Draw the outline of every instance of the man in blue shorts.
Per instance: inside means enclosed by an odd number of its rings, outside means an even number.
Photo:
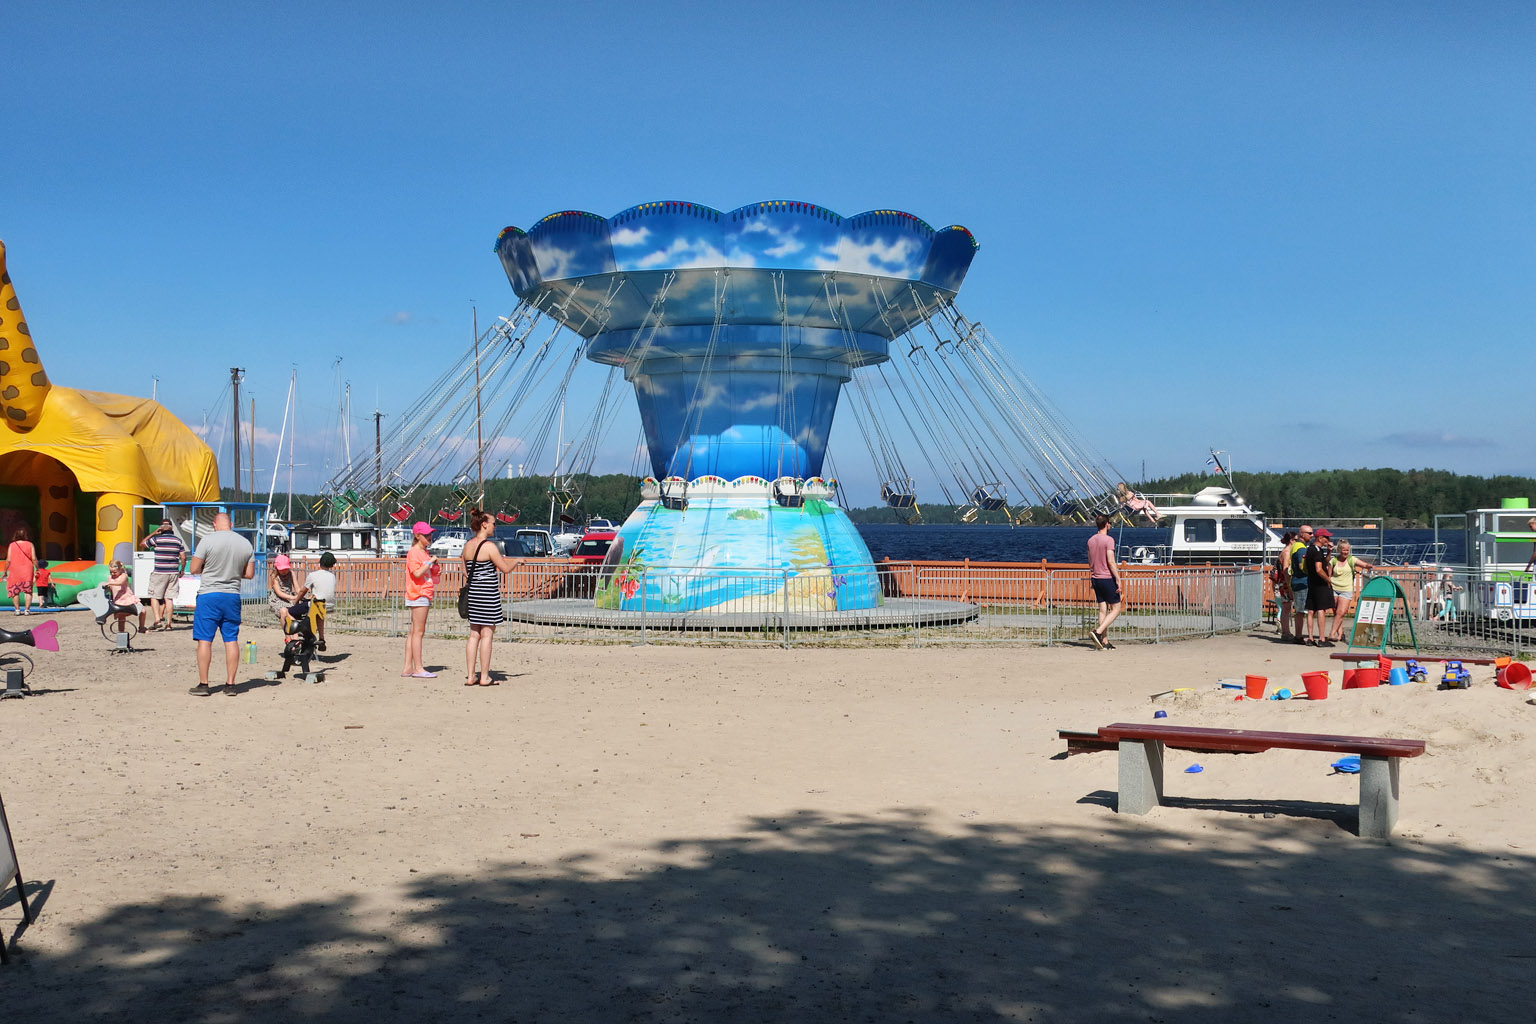
[[[1121,612],[1122,603],[1120,571],[1115,553],[1114,540],[1109,536],[1110,516],[1100,514],[1096,520],[1097,532],[1087,543],[1091,582],[1098,610],[1098,624],[1090,635],[1099,649],[1113,649],[1114,645],[1108,641],[1108,629]]]
[[[188,691],[194,696],[208,696],[212,691],[208,684],[215,631],[220,633],[224,642],[227,676],[224,690],[225,696],[237,696],[235,678],[239,662],[238,632],[241,621],[240,589],[242,580],[254,578],[254,552],[250,542],[232,530],[232,523],[227,513],[221,512],[214,517],[213,531],[198,542],[188,567],[191,574],[200,575],[193,622],[193,637],[197,644],[199,683]]]

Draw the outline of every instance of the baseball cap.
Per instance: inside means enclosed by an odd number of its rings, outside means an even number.
[[[413,535],[429,535],[434,532],[433,528],[427,523],[422,521],[417,521],[412,528]]]
[[[290,558],[285,554],[277,554],[273,560],[273,564],[274,568],[280,571],[289,569],[291,564]]]
[[[1320,528],[1315,531],[1315,537],[1331,538],[1332,536],[1331,532],[1325,528]]]

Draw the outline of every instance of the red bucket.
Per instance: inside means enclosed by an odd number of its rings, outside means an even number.
[[[1504,688],[1521,690],[1530,689],[1533,684],[1531,670],[1524,664],[1512,661],[1507,665],[1499,669],[1495,680],[1499,686]]]
[[[1354,682],[1355,688],[1373,688],[1379,686],[1381,675],[1381,670],[1377,668],[1362,668],[1357,670]]]
[[[1268,680],[1266,676],[1252,675],[1245,675],[1245,694],[1248,699],[1260,700],[1264,698]]]
[[[1342,674],[1342,683],[1341,688],[1345,690],[1355,688],[1357,684],[1356,679],[1358,670],[1354,669],[1345,669]]]
[[[1302,679],[1308,698],[1312,700],[1326,700],[1329,682],[1329,676],[1327,672],[1319,671],[1315,672],[1302,673]]]

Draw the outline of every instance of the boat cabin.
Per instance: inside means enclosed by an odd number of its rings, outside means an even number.
[[[317,554],[329,550],[338,558],[379,556],[378,529],[374,524],[362,521],[346,521],[333,525],[321,525],[310,523],[290,525],[291,551],[296,554]]]
[[[1172,535],[1166,545],[1136,545],[1120,553],[1121,561],[1145,564],[1255,564],[1271,560],[1281,549],[1280,536],[1268,525],[1264,513],[1252,509],[1237,491],[1229,487],[1210,486],[1194,494],[1153,494],[1141,496],[1155,504],[1159,522],[1168,524]]]

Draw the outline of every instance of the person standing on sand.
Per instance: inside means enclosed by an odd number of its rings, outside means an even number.
[[[209,685],[213,641],[216,630],[221,636],[224,644],[226,675],[225,696],[239,696],[234,684],[239,662],[238,634],[241,621],[241,581],[254,578],[254,551],[250,542],[233,531],[230,516],[223,511],[214,516],[213,530],[198,542],[188,567],[191,574],[200,576],[193,621],[193,638],[197,644],[198,684],[188,691],[195,696],[209,696],[212,691]]]
[[[1536,543],[1533,543],[1533,549],[1531,557],[1526,566],[1526,571],[1531,571],[1536,564]],[[1531,518],[1528,522],[1528,527],[1531,531],[1536,532],[1536,518]]]
[[[1288,572],[1288,555],[1296,535],[1294,531],[1287,530],[1280,538],[1280,550],[1271,574],[1281,642],[1288,643],[1292,641],[1292,619],[1294,611]]]
[[[1326,621],[1328,614],[1334,609],[1334,598],[1330,577],[1332,554],[1331,532],[1325,529],[1317,529],[1314,535],[1312,545],[1307,548],[1303,560],[1307,580],[1306,597],[1306,643],[1315,646],[1334,646],[1327,638]]]
[[[163,522],[142,541],[141,548],[154,552],[154,565],[149,579],[150,629],[172,629],[173,595],[185,566],[186,547],[173,531],[171,522]]]
[[[505,621],[501,591],[502,575],[514,568],[513,563],[504,556],[492,536],[496,523],[491,515],[476,508],[471,511],[468,523],[475,536],[463,551],[466,579],[465,585],[469,591],[468,607],[469,635],[466,646],[466,686],[477,685],[476,661],[478,656],[478,686],[498,685],[491,676],[490,666],[495,627]]]
[[[1291,642],[1301,644],[1306,642],[1305,622],[1307,613],[1307,591],[1309,582],[1304,563],[1305,554],[1312,542],[1314,533],[1312,525],[1303,525],[1298,528],[1295,538],[1284,552],[1285,575],[1291,594],[1291,604],[1293,619]]]
[[[1122,605],[1120,569],[1116,558],[1113,538],[1109,536],[1110,517],[1102,514],[1096,518],[1097,533],[1087,541],[1090,577],[1098,610],[1098,625],[1090,635],[1099,649],[1113,649],[1114,645],[1108,641],[1107,630],[1121,612]]]
[[[1351,542],[1347,539],[1340,539],[1330,567],[1330,585],[1336,600],[1329,639],[1336,642],[1342,641],[1346,617],[1356,596],[1358,568],[1373,569],[1377,566],[1351,554]]]
[[[23,524],[14,530],[6,555],[6,580],[7,592],[12,601],[15,615],[29,615],[33,596],[36,559],[35,550],[29,539],[27,527]],[[23,595],[25,595],[25,605],[23,609]]]
[[[402,677],[425,679],[436,678],[436,674],[425,670],[422,660],[422,648],[428,612],[441,571],[438,561],[428,550],[434,532],[428,523],[419,521],[413,525],[413,544],[406,557],[405,605],[410,617]]]

